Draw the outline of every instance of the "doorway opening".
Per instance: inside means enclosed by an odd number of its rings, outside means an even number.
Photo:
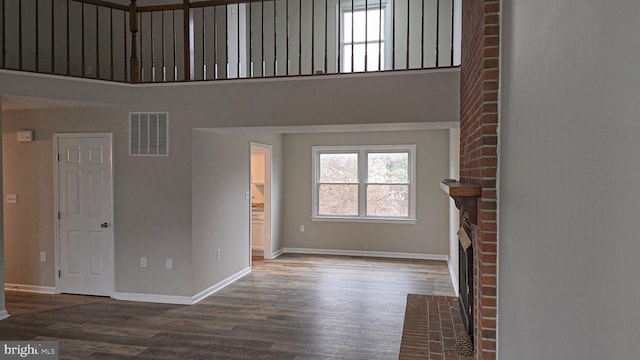
[[[251,212],[250,251],[251,263],[264,259],[272,259],[271,232],[271,178],[272,148],[270,145],[255,143],[250,143],[250,173],[251,195]]]

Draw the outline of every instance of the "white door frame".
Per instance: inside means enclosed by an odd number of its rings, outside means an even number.
[[[272,238],[273,233],[272,206],[272,177],[273,172],[272,168],[273,160],[273,149],[272,145],[255,142],[250,142],[249,151],[249,184],[251,189],[251,148],[254,147],[262,148],[268,151],[269,155],[264,157],[265,185],[264,195],[265,199],[264,220],[265,230],[263,255],[265,259],[273,259]],[[250,215],[249,248],[249,259],[251,265],[252,251],[252,226],[251,217]],[[249,201],[249,212],[251,216],[251,201]]]
[[[58,139],[73,138],[105,138],[109,140],[109,164],[111,175],[110,183],[111,185],[111,219],[112,235],[110,239],[112,252],[112,260],[113,276],[110,293],[113,294],[115,287],[116,270],[115,263],[115,241],[114,243],[115,227],[114,210],[115,206],[114,201],[114,184],[113,180],[114,176],[113,169],[113,133],[53,133],[54,150],[53,154],[54,172],[54,222],[55,234],[54,238],[55,244],[55,294],[61,294],[59,273],[60,269],[60,255],[59,220],[58,215],[60,211],[59,198],[59,185],[58,181],[59,165],[58,157],[59,151]]]

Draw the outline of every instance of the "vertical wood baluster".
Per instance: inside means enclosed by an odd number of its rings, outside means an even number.
[[[166,49],[165,28],[165,11],[161,11],[161,22],[162,40],[161,44],[162,60],[162,81],[165,82],[167,81],[166,72],[166,52],[165,47]]]
[[[20,1],[19,4],[18,27],[19,25],[19,64],[18,69],[22,70],[23,68],[23,60],[22,47],[23,43],[22,34],[22,1]]]
[[[341,53],[343,45],[342,36],[341,31],[342,33],[341,25],[342,27],[342,19],[341,0],[338,0],[337,15],[337,40],[338,44],[337,53],[337,73],[341,73]]]
[[[274,71],[273,76],[277,76],[277,0],[273,0],[274,18],[274,64],[273,62]]]
[[[126,22],[127,16],[127,11],[122,11],[123,17],[123,62],[124,66],[123,81],[125,81],[126,82],[129,75],[129,69],[127,55],[127,20]]]
[[[218,44],[217,39],[219,34],[218,33],[217,11],[217,6],[213,6],[213,18],[214,24],[213,22],[214,32],[213,40],[214,54],[214,79],[218,79]]]
[[[86,66],[85,45],[85,28],[84,3],[81,3],[81,64],[82,62],[81,76],[84,78],[86,74]]]
[[[190,13],[189,0],[183,0],[183,46],[184,70],[184,81],[191,81],[191,74],[190,43]]]
[[[410,5],[411,1],[407,1],[407,30],[406,51],[406,69],[410,69],[410,16]]]
[[[265,77],[266,65],[265,61],[264,40],[264,0],[262,0],[261,3],[261,52],[262,50],[261,59],[261,73],[262,77]]]
[[[383,21],[382,12],[382,0],[380,0],[379,3],[379,25],[378,48],[378,70],[381,71],[383,70],[382,65],[382,19]],[[385,40],[388,41],[388,39]]]
[[[6,69],[6,11],[5,0],[1,0],[2,2],[2,67]]]
[[[131,35],[131,47],[130,70],[130,80],[132,83],[136,83],[140,82],[139,64],[139,60],[137,56],[137,43],[138,21],[137,7],[136,0],[131,0],[129,7],[129,28]]]
[[[312,10],[312,14],[311,19],[312,17],[311,30],[311,74],[315,74],[315,2],[316,1],[312,0],[311,4]]]
[[[248,63],[247,76],[252,79],[254,75],[253,70],[253,37],[252,16],[252,6],[253,2],[249,2],[249,56]]]
[[[365,42],[364,47],[365,45],[364,65],[364,71],[367,72],[368,70],[368,0],[366,0],[365,3]]]
[[[155,39],[154,32],[155,34],[154,27],[154,12],[149,12],[150,18],[150,27],[151,49],[151,62],[150,66],[151,74],[150,80],[151,82],[155,82],[155,77],[156,73],[155,68]]]
[[[354,59],[355,57],[354,46],[355,41],[354,34],[354,30],[355,26],[354,21],[354,12],[355,14],[354,0],[351,0],[351,73],[355,72],[354,64],[355,65]]]
[[[50,37],[51,45],[51,73],[54,74],[55,72],[55,45],[54,47],[55,39],[55,1],[52,1],[51,6],[51,27],[50,32],[51,39]]]
[[[172,56],[173,64],[172,62],[173,70],[172,68],[173,77],[173,81],[177,81],[178,72],[177,57],[177,35],[175,19],[176,19],[176,11],[172,9]]]
[[[143,25],[143,19],[144,13],[139,13],[139,20],[138,18],[139,23],[138,32],[140,40],[140,58],[139,62],[140,70],[139,75],[140,73],[140,82],[144,82],[145,80],[144,54],[144,46]]]
[[[36,5],[35,14],[35,62],[36,72],[39,72],[39,0],[36,0],[35,5]]]
[[[96,37],[95,41],[96,47],[96,62],[95,77],[98,78],[100,77],[100,52],[99,31],[99,6],[96,6]]]
[[[289,76],[289,65],[290,61],[289,54],[289,24],[289,0],[286,0],[286,5],[285,3],[286,9],[286,17],[285,21],[286,27],[286,60],[285,58],[286,64],[286,72],[285,70],[286,76]]]
[[[207,68],[206,47],[206,28],[205,11],[206,7],[203,7],[202,10],[202,40],[203,62],[203,80],[207,80]]]
[[[298,17],[299,23],[298,33],[299,37],[299,65],[299,70],[298,74],[302,76],[302,0],[299,0],[299,19]]]
[[[229,5],[225,4],[225,22],[224,20],[225,26],[225,78],[228,79],[229,77],[229,72],[230,68],[229,63],[229,41],[228,26],[229,28],[228,19],[228,6]]]
[[[324,46],[324,73],[327,74],[328,70],[328,0],[325,0],[325,18],[324,26],[325,30]]]
[[[66,75],[70,75],[70,26],[69,28],[70,19],[69,4],[70,6],[69,0],[67,0],[66,3]]]
[[[451,0],[451,26],[450,41],[451,39],[450,48],[450,66],[454,66],[454,36],[455,28],[454,24],[455,18],[455,0]]]
[[[435,67],[439,67],[439,32],[440,20],[439,22],[440,16],[440,0],[437,0],[436,3],[436,43],[435,41],[436,49],[436,60]]]
[[[237,24],[237,77],[239,80],[240,76],[241,65],[240,48],[240,4],[238,1],[237,6],[237,12],[236,16]]]
[[[391,69],[395,71],[395,64],[396,60],[395,51],[396,46],[395,45],[395,36],[396,30],[395,32],[396,24],[396,5],[395,1],[393,2],[392,3],[392,39],[392,65]]]
[[[425,33],[424,24],[425,0],[421,0],[421,48],[420,52],[421,56],[421,68],[424,68],[424,56],[425,58],[424,49],[424,37]]]
[[[110,12],[110,64],[110,80],[113,81],[114,79],[114,42],[113,40],[114,36],[113,31],[114,33],[113,18],[113,10],[111,7]]]

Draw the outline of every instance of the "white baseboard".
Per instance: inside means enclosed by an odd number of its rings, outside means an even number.
[[[449,258],[447,261],[450,274],[454,290],[456,297],[459,297],[459,287],[458,280],[455,275],[455,271],[453,268],[452,262]]]
[[[3,320],[8,318],[9,316],[8,312],[5,310],[1,310],[0,313],[0,320]]]
[[[113,299],[125,301],[145,302],[158,303],[171,304],[188,305],[192,305],[192,298],[188,296],[166,295],[154,294],[134,293],[118,292],[114,292],[112,296]]]
[[[36,293],[47,294],[56,294],[56,287],[42,286],[22,284],[5,283],[5,290],[12,291],[16,291]]]
[[[281,255],[285,252],[284,250],[286,249],[282,248],[272,253],[272,259],[275,259]]]
[[[251,268],[247,267],[239,272],[204,290],[193,296],[191,304],[195,304],[199,302],[205,298],[211,295],[227,286],[241,278],[251,272]]]
[[[284,253],[307,254],[324,255],[354,256],[369,257],[395,258],[404,259],[416,259],[429,260],[448,261],[448,255],[423,254],[419,253],[408,253],[394,252],[372,251],[349,250],[327,249],[299,248],[291,248],[285,247],[283,250]]]
[[[252,251],[260,251],[260,252],[264,251],[264,247],[262,246],[252,246]]]

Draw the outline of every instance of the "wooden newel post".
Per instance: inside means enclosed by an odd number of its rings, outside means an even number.
[[[129,7],[130,33],[131,31],[131,47],[130,70],[130,79],[131,83],[137,83],[140,81],[139,74],[139,60],[137,56],[137,40],[138,24],[137,7],[136,0],[131,0]]]

